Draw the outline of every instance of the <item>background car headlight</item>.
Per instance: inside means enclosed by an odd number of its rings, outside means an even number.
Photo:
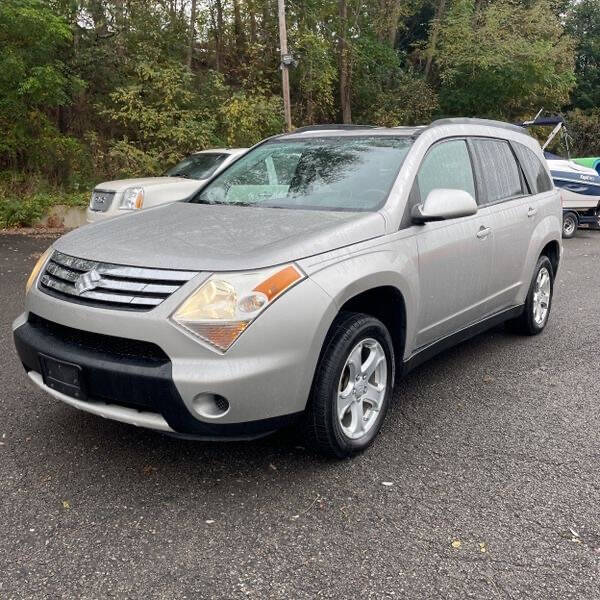
[[[141,187],[130,187],[123,191],[119,206],[119,209],[124,210],[133,210],[142,208],[144,199],[144,189]]]
[[[173,321],[194,335],[225,352],[256,317],[283,293],[306,277],[297,266],[291,264],[253,272],[214,274],[210,277],[183,302],[172,316]]]
[[[35,264],[31,273],[26,283],[26,293],[28,293],[32,286],[35,282],[39,274],[47,259],[52,252],[52,247],[50,247],[42,254]]]

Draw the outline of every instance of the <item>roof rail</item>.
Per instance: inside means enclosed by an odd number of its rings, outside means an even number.
[[[306,132],[324,130],[322,131],[331,130],[342,130],[365,129],[372,129],[377,126],[371,125],[347,124],[321,124],[319,125],[311,125],[300,127],[289,133],[301,133]]]
[[[439,126],[450,125],[476,125],[494,127],[517,131],[521,133],[525,133],[524,129],[517,125],[501,121],[478,118],[455,117],[457,118],[444,118],[436,120],[429,125],[430,128]]]

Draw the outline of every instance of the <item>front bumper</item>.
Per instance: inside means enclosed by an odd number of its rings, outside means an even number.
[[[65,301],[46,294],[34,286],[27,297],[27,311],[13,324],[15,345],[31,380],[49,394],[76,407],[98,415],[139,426],[201,438],[244,438],[255,437],[286,425],[304,410],[321,346],[335,310],[330,298],[312,280],[306,280],[281,297],[245,331],[227,353],[220,354],[196,341],[169,320],[169,315],[206,275],[201,274],[151,311],[133,312],[91,307]],[[43,384],[40,354],[80,366],[87,399],[72,398]],[[222,415],[208,417],[197,412],[194,401],[198,394],[222,395],[229,403],[229,409]]]
[[[114,217],[119,216],[126,214],[129,214],[133,211],[124,211],[115,209],[111,206],[106,212],[90,210],[89,205],[86,211],[86,222],[87,224],[102,222]]]
[[[130,424],[183,435],[204,438],[226,437],[239,439],[255,437],[282,427],[294,420],[295,414],[235,424],[206,423],[195,418],[186,407],[173,382],[171,361],[157,345],[85,332],[54,324],[31,314],[28,321],[13,331],[15,345],[20,358],[31,380],[42,389],[54,397],[82,410]],[[40,356],[45,356],[81,366],[84,399],[73,397],[44,384]]]

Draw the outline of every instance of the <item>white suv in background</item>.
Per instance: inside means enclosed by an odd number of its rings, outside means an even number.
[[[93,191],[86,215],[86,222],[91,223],[127,213],[131,211],[174,202],[188,197],[200,188],[202,184],[214,174],[224,168],[239,156],[247,151],[247,148],[208,149],[191,154],[166,172],[165,176],[117,180],[98,184]]]

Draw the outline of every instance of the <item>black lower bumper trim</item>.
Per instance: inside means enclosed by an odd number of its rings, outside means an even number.
[[[82,331],[54,323],[30,313],[29,321],[14,331],[14,340],[17,351],[25,369],[42,373],[40,354],[80,366],[82,383],[86,392],[87,402],[103,402],[161,414],[175,432],[183,435],[209,438],[228,437],[240,438],[252,437],[281,428],[293,422],[297,418],[296,414],[241,423],[223,424],[202,422],[196,419],[186,407],[172,379],[172,365],[167,355],[155,344]]]

